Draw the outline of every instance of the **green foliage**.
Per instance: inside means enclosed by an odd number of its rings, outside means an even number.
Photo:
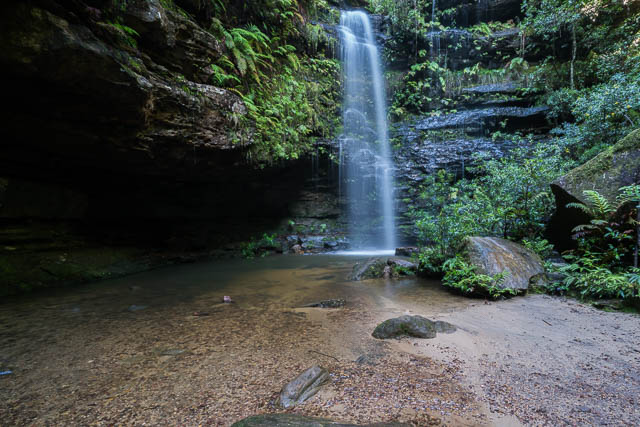
[[[541,234],[554,206],[549,184],[563,173],[569,165],[562,158],[558,147],[546,144],[538,144],[530,148],[518,147],[507,156],[501,159],[490,159],[480,164],[477,171],[483,175],[478,180],[481,196],[491,207],[491,216],[486,219],[492,222],[488,232],[493,234],[500,233],[504,237],[511,237],[517,239]]]
[[[537,253],[552,250],[548,242],[539,240],[544,230],[544,226],[554,207],[549,183],[562,174],[566,167],[563,163],[557,148],[536,144],[532,148],[516,148],[505,158],[485,160],[475,168],[476,177],[470,180],[455,180],[453,174],[442,171],[426,177],[422,184],[415,192],[414,200],[409,206],[409,217],[412,221],[419,244],[424,247],[418,257],[421,271],[430,274],[441,273],[440,267],[446,259],[454,256],[459,251],[464,238],[471,235],[498,235],[516,240],[528,238],[531,246]]]
[[[596,191],[585,191],[584,195],[587,203],[583,204],[575,203],[570,206],[580,209],[594,218],[588,224],[580,225],[574,229],[578,245],[577,249],[564,255],[569,264],[558,269],[565,278],[559,283],[552,283],[549,287],[550,292],[575,293],[582,298],[614,298],[627,299],[639,297],[640,285],[639,269],[628,267],[630,250],[632,243],[632,231],[627,228],[626,224],[618,222],[616,217],[618,209],[629,202],[636,203],[640,202],[640,185],[632,185],[620,189],[620,194],[617,200],[619,206],[614,206]],[[637,225],[630,212],[628,222]]]
[[[537,237],[532,238],[526,238],[522,240],[522,245],[539,255],[543,260],[549,257],[553,254],[554,246],[548,240]]]
[[[573,207],[581,210],[591,217],[590,223],[578,225],[573,229],[574,237],[579,242],[578,253],[597,253],[600,264],[613,268],[619,267],[630,253],[633,242],[633,230],[629,229],[627,225],[638,225],[631,212],[628,216],[627,224],[619,221],[616,214],[621,207],[629,202],[636,203],[640,202],[640,185],[635,185],[620,188],[620,193],[617,199],[618,204],[614,206],[596,191],[588,190],[583,192],[587,203],[570,203],[566,207]]]
[[[262,237],[257,239],[253,239],[243,244],[241,248],[242,257],[250,259],[258,256],[263,257],[269,254],[273,250],[277,249],[276,240],[277,235],[271,234],[263,233]]]
[[[421,249],[417,256],[419,273],[429,276],[442,276],[442,266],[447,259],[445,254],[447,253],[446,249],[441,246],[426,246]]]
[[[478,295],[488,297],[495,299],[502,297],[514,296],[518,294],[517,290],[510,288],[505,288],[501,287],[509,273],[505,271],[492,276],[476,273],[475,267],[466,263],[462,257],[457,256],[447,260],[442,267],[444,272],[443,285],[460,292],[465,295]]]
[[[551,118],[561,118],[573,117],[576,122],[566,123],[554,130],[554,134],[558,135],[559,143],[563,145],[566,151],[581,162],[585,162],[606,148],[611,142],[621,138],[640,124],[640,89],[639,74],[632,75],[619,73],[612,76],[607,82],[577,91],[563,89],[551,94],[549,101],[550,105],[555,105]]]
[[[580,256],[570,255],[564,257],[571,262],[557,270],[565,276],[560,286],[555,285],[554,289],[566,292],[575,291],[581,298],[618,298],[623,299],[638,298],[640,290],[640,284],[638,280],[638,269],[632,269],[627,272],[618,269],[614,269],[603,266],[601,254],[587,251]]]
[[[559,126],[552,132],[558,136],[558,143],[564,146],[567,153],[582,163],[592,158],[614,141],[620,138],[640,124],[640,17],[637,10],[622,2],[604,2],[597,0],[527,0],[522,4],[527,16],[523,24],[528,32],[546,39],[553,43],[565,43],[570,30],[574,30],[577,38],[575,69],[575,88],[569,89],[571,64],[550,56],[539,65],[534,72],[533,82],[539,88],[548,92],[546,103],[552,107],[551,117]]]
[[[438,264],[455,254],[464,238],[470,234],[481,233],[484,224],[476,219],[482,216],[473,210],[483,203],[474,199],[476,187],[464,180],[456,183],[454,175],[441,169],[437,174],[427,176],[418,190],[417,199],[418,204],[409,206],[409,216],[414,223],[417,236],[421,245],[430,246],[429,250],[423,251],[420,256],[421,268],[434,272],[438,271]]]
[[[234,143],[249,145],[248,157],[257,162],[268,163],[283,159],[295,159],[311,148],[316,138],[328,136],[334,132],[339,115],[337,97],[338,66],[337,61],[325,59],[318,50],[321,43],[329,43],[321,26],[306,23],[300,13],[301,7],[296,0],[251,0],[242,3],[243,22],[237,22],[238,15],[221,16],[212,18],[209,31],[224,42],[227,53],[218,58],[210,64],[210,83],[234,91],[242,96],[248,111],[247,115],[234,114],[233,119],[237,126],[231,132]],[[328,7],[325,1],[312,0],[305,5],[313,9],[315,14],[323,14]],[[292,43],[299,45],[301,38],[308,45],[299,51]],[[316,56],[307,57],[304,52]]]
[[[331,133],[339,116],[335,102],[336,92],[335,83],[338,71],[338,64],[335,60],[315,59],[308,59],[297,70],[286,66],[282,69],[281,74],[274,76],[260,88],[255,88],[243,97],[248,109],[248,116],[241,125],[255,127],[252,137],[254,142],[251,153],[254,159],[260,161],[270,161],[283,158],[297,158],[312,146],[313,140],[309,137],[313,135],[326,136]],[[242,134],[237,134],[237,142],[244,142]]]

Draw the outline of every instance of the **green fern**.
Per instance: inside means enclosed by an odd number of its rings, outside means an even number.
[[[570,203],[565,206],[568,208],[576,208],[583,211],[590,216],[598,220],[605,219],[611,214],[615,212],[615,208],[609,203],[607,199],[598,192],[594,190],[586,190],[582,192],[588,203]]]

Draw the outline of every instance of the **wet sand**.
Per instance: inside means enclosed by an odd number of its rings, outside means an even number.
[[[307,367],[318,364],[330,370],[332,381],[321,392],[292,412],[330,417],[349,422],[407,421],[419,425],[529,425],[638,424],[640,318],[631,315],[601,312],[574,302],[543,296],[532,296],[488,304],[448,294],[438,283],[413,278],[349,283],[346,279],[356,258],[332,256],[282,256],[262,259],[204,263],[169,268],[87,286],[5,301],[0,304],[0,371],[10,370],[14,373],[0,377],[0,416],[3,425],[227,425],[252,414],[281,411],[274,404],[281,387]],[[409,339],[381,341],[369,336],[378,322],[403,313],[420,314],[430,318],[446,320],[460,327],[457,332],[430,340]],[[296,308],[307,303],[328,298],[346,298],[347,306],[339,309]],[[221,304],[223,295],[232,295],[235,304]]]

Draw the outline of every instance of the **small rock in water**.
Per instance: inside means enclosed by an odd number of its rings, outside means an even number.
[[[133,304],[127,308],[127,311],[132,312],[134,312],[146,309],[149,306],[143,305],[137,305]]]
[[[328,299],[330,300],[325,300],[319,301],[304,305],[303,307],[308,307],[329,308],[336,308],[343,307],[346,303],[345,299]]]
[[[209,313],[207,312],[203,312],[197,311],[193,313],[193,317],[194,316],[198,317],[209,316]]]
[[[279,399],[279,404],[286,409],[290,408],[305,401],[317,393],[320,387],[329,380],[329,373],[324,369],[318,366],[313,366],[302,373],[292,381],[283,387]]]

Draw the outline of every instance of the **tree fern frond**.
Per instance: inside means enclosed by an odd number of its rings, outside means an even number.
[[[235,48],[231,50],[234,57],[236,65],[237,68],[241,76],[244,76],[246,72],[247,67],[247,63],[245,58],[241,51],[239,49]]]
[[[591,208],[588,206],[582,203],[569,203],[564,207],[569,208],[573,208],[578,209],[586,213],[591,216],[593,216],[593,212]]]
[[[585,231],[589,230],[593,230],[597,228],[595,225],[591,224],[582,224],[577,226],[572,229],[572,233],[576,233]]]
[[[615,211],[615,210],[610,204],[607,199],[598,192],[594,190],[586,190],[582,192],[592,206],[595,214],[597,215],[593,215],[601,218]]]

